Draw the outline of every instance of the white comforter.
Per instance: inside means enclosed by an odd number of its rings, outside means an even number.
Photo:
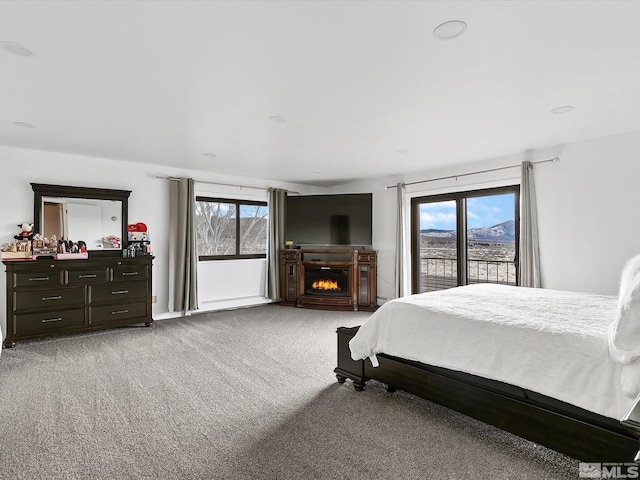
[[[624,395],[621,385],[622,366],[612,361],[608,350],[607,327],[615,316],[617,297],[540,289],[484,284],[468,286],[396,299],[386,303],[364,323],[349,344],[353,360],[365,359],[382,353],[501,381],[546,395],[608,417],[620,419],[632,405],[633,399]]]

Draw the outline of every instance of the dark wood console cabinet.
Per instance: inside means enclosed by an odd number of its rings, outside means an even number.
[[[377,253],[372,250],[359,250],[343,249],[339,250],[303,249],[283,249],[281,253],[281,305],[321,309],[365,311],[374,311],[377,307]],[[345,278],[341,283],[341,293],[310,293],[307,276],[311,270],[320,271],[340,271]]]
[[[7,332],[4,345],[9,348],[14,347],[17,340],[142,323],[152,326],[152,255],[131,258],[101,257],[78,260],[3,260],[6,270],[6,310]]]

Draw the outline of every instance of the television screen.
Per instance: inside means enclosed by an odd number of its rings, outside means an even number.
[[[291,242],[295,245],[350,246],[372,246],[372,193],[363,194],[347,194],[291,196],[287,196],[286,231],[286,240]]]

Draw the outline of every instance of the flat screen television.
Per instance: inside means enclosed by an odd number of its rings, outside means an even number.
[[[362,194],[305,195],[299,196],[288,196],[286,207],[286,232],[285,239],[295,245],[324,246],[339,246],[370,247],[372,243],[372,194],[367,192]]]

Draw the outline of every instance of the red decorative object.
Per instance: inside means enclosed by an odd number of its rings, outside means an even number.
[[[140,223],[132,224],[128,225],[128,231],[131,232],[140,232],[144,233],[147,232],[147,227],[145,223],[139,222]]]

